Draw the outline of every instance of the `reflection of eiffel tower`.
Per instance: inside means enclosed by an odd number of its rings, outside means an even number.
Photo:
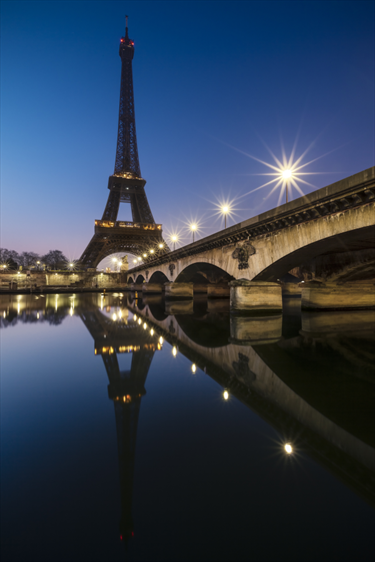
[[[155,351],[146,347],[133,353],[130,371],[120,371],[116,355],[102,355],[110,383],[108,387],[109,398],[114,400],[119,461],[121,496],[122,513],[120,524],[120,538],[125,541],[134,535],[132,513],[132,496],[137,426],[142,396],[146,393],[145,388],[145,383],[149,368]]]
[[[128,323],[114,322],[96,308],[90,311],[86,311],[80,316],[95,341],[95,354],[101,355],[105,366],[109,381],[108,390],[109,398],[114,401],[118,450],[122,512],[120,523],[120,539],[126,542],[134,535],[132,513],[132,497],[137,426],[142,396],[146,394],[145,385],[147,376],[157,344],[147,331],[134,322]],[[126,371],[120,371],[117,353],[132,352],[131,369]]]

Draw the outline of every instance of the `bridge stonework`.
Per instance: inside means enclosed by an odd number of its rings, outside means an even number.
[[[189,270],[194,274],[199,273],[210,282],[219,282],[242,279],[249,281],[275,282],[295,268],[314,263],[319,259],[325,263],[323,274],[313,276],[322,283],[330,281],[330,277],[341,278],[341,282],[345,282],[345,268],[353,274],[357,269],[363,273],[353,280],[364,282],[373,287],[375,275],[375,254],[374,250],[375,226],[375,168],[373,167],[322,189],[215,234],[130,270],[128,279],[138,284],[144,281],[154,283],[163,278],[165,282],[189,282]],[[341,263],[337,256],[345,254],[345,265]]]

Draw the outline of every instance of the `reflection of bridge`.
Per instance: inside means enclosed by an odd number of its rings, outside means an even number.
[[[304,450],[368,501],[374,504],[374,437],[373,414],[374,380],[374,314],[370,311],[324,313],[307,313],[294,316],[281,335],[282,322],[294,311],[286,308],[283,315],[260,318],[241,318],[239,326],[222,313],[222,301],[210,302],[205,299],[173,304],[174,314],[170,311],[170,305],[157,296],[151,296],[127,305],[137,316],[137,320],[128,318],[128,309],[122,295],[102,297],[96,294],[56,298],[45,299],[6,297],[6,310],[21,303],[19,321],[25,322],[54,313],[63,317],[70,314],[79,315],[93,338],[95,354],[101,355],[109,380],[108,393],[115,407],[122,508],[120,534],[124,541],[133,535],[132,494],[137,426],[141,400],[145,393],[145,383],[154,353],[160,347],[159,336],[172,344],[198,368],[205,372],[232,395],[236,397],[278,431],[287,441]],[[131,368],[125,371],[120,370],[117,354],[132,352]],[[253,338],[251,345],[242,343],[238,333],[245,333]],[[327,368],[327,349],[331,359]]]
[[[163,314],[164,304],[158,297],[147,297],[138,306],[130,305],[130,309],[144,320],[184,355],[274,427],[289,440],[298,444],[338,477],[373,504],[374,500],[375,468],[373,416],[374,377],[373,370],[374,359],[373,342],[374,317],[371,311],[358,312],[352,334],[344,332],[341,337],[328,332],[326,336],[295,330],[292,338],[281,338],[281,315],[279,319],[279,342],[249,345],[228,344],[229,326],[219,326],[214,312],[197,316],[179,316],[177,302],[174,317]],[[247,318],[248,324],[256,322],[258,342],[267,342],[269,328],[274,335],[277,318],[262,319],[264,328],[260,328],[259,319]],[[362,346],[357,338],[354,342],[357,351],[352,358],[351,368],[347,368],[348,354],[343,359],[342,354],[359,335],[354,332],[359,324],[369,329],[360,333],[365,342]],[[217,347],[211,342],[207,344],[196,334],[210,333],[214,324],[217,332],[215,340],[222,343]],[[327,366],[325,354],[319,355],[320,345],[330,348],[335,360]],[[352,388],[353,371],[358,378],[355,385],[361,386],[360,396],[344,392],[348,388]],[[314,359],[306,363],[303,358],[314,345]],[[322,332],[322,327],[315,316],[314,327]],[[311,319],[307,316],[302,327],[307,329]],[[351,315],[347,321],[346,330],[350,329],[352,320]],[[304,360],[304,374],[301,378],[301,364]],[[336,364],[339,368],[338,372],[331,366]],[[355,371],[359,362],[360,372]],[[340,342],[343,337],[343,345],[340,350]]]
[[[343,292],[342,284],[375,279],[374,227],[375,223],[375,167],[362,172],[229,228],[172,252],[153,258],[148,258],[146,263],[132,268],[129,272],[129,281],[135,283],[156,283],[175,282],[212,284],[241,279],[260,282],[274,282],[292,271],[301,276],[301,268],[309,278],[317,278],[321,282],[339,284]],[[337,291],[334,298],[338,306]]]

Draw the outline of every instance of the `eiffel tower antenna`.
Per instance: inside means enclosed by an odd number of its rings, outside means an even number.
[[[132,66],[134,54],[134,41],[129,38],[128,29],[128,16],[126,16],[125,36],[120,39],[119,53],[121,60],[121,77],[117,142],[114,173],[109,178],[108,186],[109,192],[107,203],[101,220],[95,220],[95,233],[80,259],[80,263],[84,267],[95,268],[102,259],[114,253],[121,252],[130,253],[136,256],[148,255],[149,250],[153,250],[152,255],[156,256],[169,250],[162,237],[162,225],[155,223],[144,189],[146,182],[141,175],[138,153],[135,118],[134,96]],[[130,203],[133,222],[117,221],[120,203]]]

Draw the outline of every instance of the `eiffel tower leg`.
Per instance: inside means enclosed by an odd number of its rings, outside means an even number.
[[[109,194],[106,206],[103,215],[102,220],[107,220],[115,222],[117,219],[120,202],[120,192],[111,190]]]

